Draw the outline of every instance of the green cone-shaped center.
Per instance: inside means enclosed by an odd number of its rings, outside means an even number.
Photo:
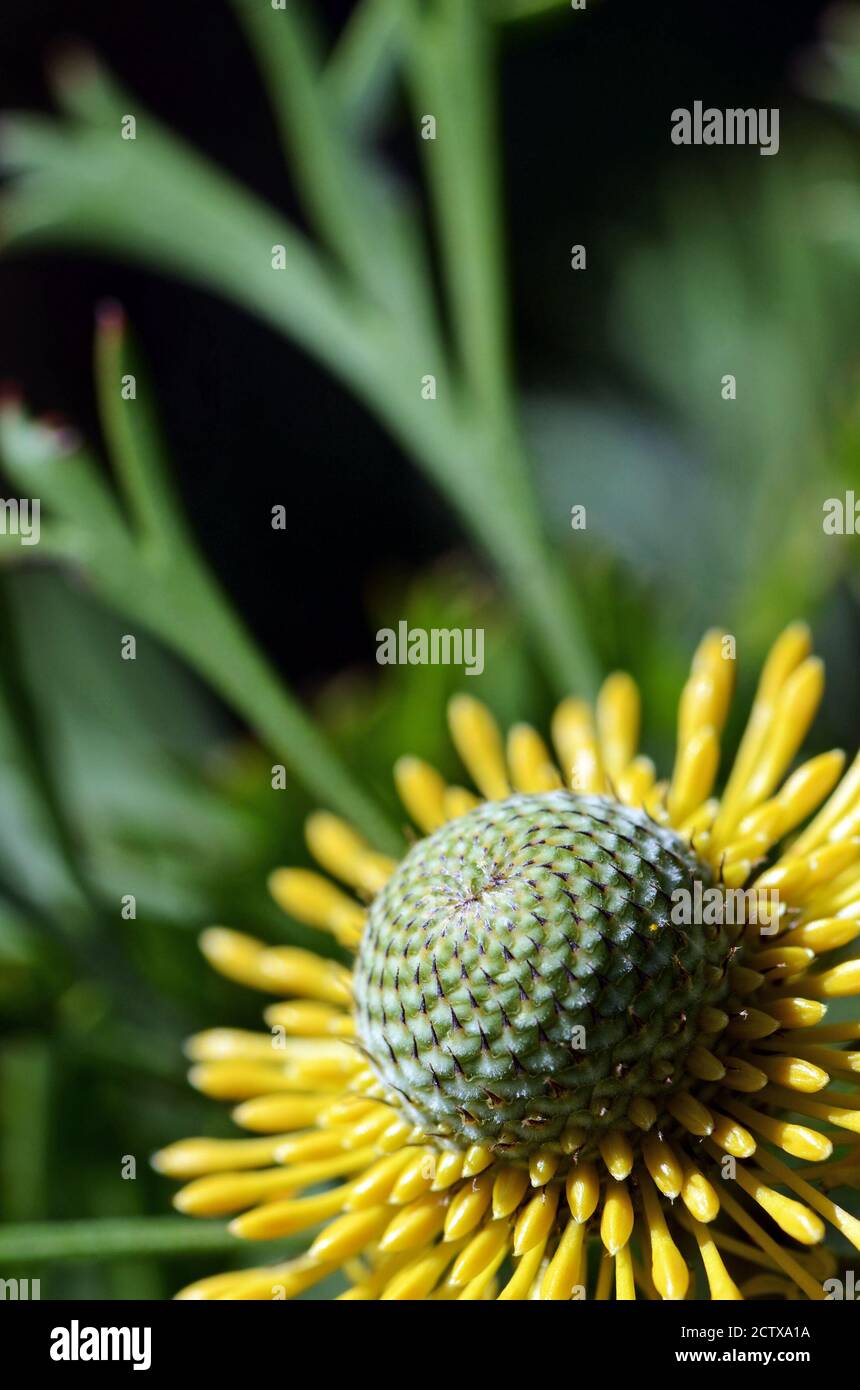
[[[559,1149],[564,1128],[576,1125],[595,1138],[604,1128],[631,1126],[626,1114],[632,1097],[648,1097],[661,1112],[665,1100],[685,1079],[685,1057],[700,1036],[699,1012],[724,997],[733,929],[672,923],[673,891],[713,885],[712,875],[678,836],[608,798],[559,791],[486,803],[414,845],[371,907],[354,976],[359,1040],[406,1115],[448,1145],[488,1144],[505,1157],[522,1161],[537,1149]]]

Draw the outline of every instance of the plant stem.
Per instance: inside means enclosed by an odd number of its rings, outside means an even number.
[[[147,1217],[140,1218],[116,1218],[7,1225],[0,1229],[0,1267],[5,1268],[13,1262],[32,1264],[43,1261],[77,1260],[94,1261],[128,1257],[181,1256],[247,1250],[247,1245],[229,1233],[226,1224],[210,1222],[198,1224],[182,1217]],[[277,1250],[281,1257],[298,1247],[296,1242],[278,1241]],[[266,1243],[260,1250],[271,1252],[274,1244]]]
[[[302,167],[302,186],[330,240],[349,260],[349,274],[282,218],[171,136],[92,66],[58,93],[78,123],[71,132],[48,122],[19,117],[5,133],[7,164],[30,174],[4,202],[6,236],[65,236],[157,264],[236,302],[300,345],[337,376],[384,424],[445,494],[493,562],[527,620],[528,631],[559,693],[593,694],[597,675],[584,616],[544,533],[512,397],[498,223],[498,178],[493,166],[491,40],[468,0],[440,0],[416,18],[412,0],[399,0],[403,16],[431,41],[427,56],[412,56],[437,101],[441,123],[432,176],[459,362],[452,368],[429,292],[433,277],[422,239],[389,182],[374,178],[364,149],[359,163],[366,196],[345,200],[336,171],[353,167],[344,154],[354,147],[320,99],[325,73],[304,70],[313,57],[299,41],[281,47],[281,72],[302,70],[302,82],[280,109]],[[131,160],[106,119],[111,107],[118,113],[137,108],[140,135]],[[268,25],[293,17],[260,4],[258,39]],[[352,208],[362,268],[344,237]],[[424,399],[421,383],[430,375],[436,379],[435,400]],[[263,721],[268,728],[272,702],[266,692]],[[216,660],[222,682],[235,683]]]
[[[510,416],[511,389],[507,313],[500,232],[500,180],[495,135],[495,92],[492,35],[473,0],[438,0],[428,8],[412,2],[410,9],[408,56],[410,82],[417,121],[430,114],[436,122],[434,138],[420,141],[433,199],[461,373],[472,400],[489,416]]]
[[[556,14],[570,7],[569,0],[488,0],[488,12],[497,23],[512,23],[525,19],[529,19],[555,12]]]
[[[48,453],[43,428],[28,421],[22,410],[0,409],[0,449],[5,469],[25,494],[39,495],[57,520],[51,555],[85,570],[99,597],[127,618],[137,620],[193,667],[284,761],[298,781],[322,803],[351,820],[377,847],[396,854],[402,851],[401,837],[355,780],[314,723],[261,654],[188,533],[163,469],[163,447],[145,394],[119,405],[119,370],[128,364],[116,339],[109,349],[102,347],[97,355],[97,371],[104,432],[141,535],[132,533],[92,458],[82,449],[67,455]],[[138,428],[129,427],[122,411],[137,412]],[[88,503],[91,495],[100,503],[92,515]],[[106,330],[116,335],[116,323]],[[3,708],[0,698],[0,735]]]
[[[360,135],[366,136],[374,129],[387,98],[395,85],[401,12],[400,0],[361,0],[352,13],[326,67],[324,80],[328,96],[332,98],[343,119]]]

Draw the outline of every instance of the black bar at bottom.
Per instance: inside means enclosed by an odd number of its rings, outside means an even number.
[[[416,1370],[430,1371],[440,1351],[439,1370],[454,1368],[465,1383],[502,1370],[503,1346],[532,1358],[536,1344],[531,1338],[545,1331],[571,1333],[575,1339],[554,1348],[555,1377],[569,1357],[571,1377],[588,1366],[611,1377],[628,1370],[689,1373],[710,1365],[730,1369],[753,1366],[763,1372],[800,1364],[818,1374],[833,1368],[854,1381],[859,1363],[855,1340],[860,1329],[860,1305],[857,1301],[708,1303],[586,1302],[555,1310],[441,1303],[375,1307],[369,1304],[306,1302],[283,1303],[15,1302],[0,1302],[0,1341],[5,1365],[19,1363],[59,1381],[81,1374],[90,1379],[102,1370],[160,1378],[169,1373],[218,1374],[220,1385],[230,1374],[242,1380],[242,1390],[256,1390],[249,1377],[318,1376],[329,1380],[341,1357],[349,1372],[372,1382],[383,1373],[387,1379],[405,1350],[402,1339],[411,1326],[419,1330],[423,1347]],[[511,1333],[529,1338],[518,1345]]]

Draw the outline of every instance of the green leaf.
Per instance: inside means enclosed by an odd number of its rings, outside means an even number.
[[[184,527],[180,516],[168,509],[168,535],[175,542],[166,548],[158,530],[166,509],[175,505],[162,485],[163,461],[152,412],[143,405],[145,428],[128,436],[114,417],[115,403],[104,388],[101,395],[109,411],[104,432],[120,452],[120,467],[137,512],[158,535],[155,549],[148,535],[137,546],[105,488],[103,505],[81,510],[73,497],[76,477],[82,492],[102,497],[101,483],[92,461],[81,449],[65,459],[57,447],[53,455],[44,448],[43,431],[36,425],[36,449],[24,413],[18,409],[0,411],[0,458],[15,481],[33,495],[41,495],[64,516],[64,528],[55,528],[52,553],[84,567],[102,600],[133,620],[137,620],[194,667],[290,767],[297,779],[317,798],[353,821],[383,849],[399,847],[401,838],[339,760],[320,731],[270,668],[190,540],[180,541]],[[135,412],[140,402],[127,400],[123,407]],[[102,357],[102,370],[109,371],[109,359]],[[64,479],[63,466],[72,466]]]
[[[433,30],[434,81],[454,116],[437,181],[449,254],[455,251],[450,234],[458,228],[466,235],[464,271],[449,266],[449,281],[456,290],[466,384],[451,371],[434,316],[426,303],[430,273],[403,218],[379,215],[380,201],[374,193],[369,241],[378,240],[398,309],[373,297],[364,283],[350,283],[289,223],[165,132],[137,102],[120,91],[90,62],[62,75],[63,98],[78,120],[68,127],[21,115],[6,123],[6,161],[20,176],[5,199],[4,230],[8,242],[74,241],[148,261],[228,297],[293,339],[335,373],[379,418],[443,491],[494,562],[525,615],[529,632],[558,688],[593,691],[597,675],[584,616],[548,550],[510,401],[496,219],[489,122],[490,68],[485,32],[461,0],[442,0],[443,30]],[[298,77],[288,110],[292,141],[301,140],[304,188],[342,250],[344,206],[336,175],[346,168],[344,135],[332,113],[323,109],[308,71],[308,52],[297,41],[280,55]],[[479,240],[454,203],[454,173],[459,167],[475,182],[474,195],[461,189],[487,243],[483,268]],[[136,111],[137,140],[119,139],[122,114]],[[421,382],[431,374],[437,382],[434,401],[421,399]],[[466,138],[456,121],[478,122],[473,141]],[[363,262],[379,290],[378,261]],[[450,149],[465,138],[462,165]],[[199,605],[211,611],[211,597],[198,593]],[[235,633],[224,633],[226,644],[235,649]],[[453,70],[450,83],[445,75],[446,53]],[[258,672],[268,693],[269,675]]]
[[[367,139],[376,131],[395,88],[403,25],[402,0],[361,0],[353,9],[335,48],[326,65],[324,80],[330,98],[335,102],[344,123],[361,139]]]
[[[46,1207],[50,1156],[50,1116],[51,1060],[49,1047],[45,1040],[33,1038],[7,1042],[0,1050],[0,1163],[2,1204],[5,1222],[27,1220],[44,1213]]]
[[[477,405],[491,418],[501,414],[502,429],[509,411],[510,387],[507,308],[503,285],[503,260],[500,239],[500,188],[495,121],[494,57],[491,32],[473,0],[435,0],[429,5],[410,4],[407,53],[416,120],[429,113],[435,121],[435,136],[420,141],[431,189],[441,244],[450,308],[455,327],[461,371]]]

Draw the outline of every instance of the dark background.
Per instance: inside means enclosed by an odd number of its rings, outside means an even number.
[[[58,411],[97,437],[90,367],[93,307],[106,295],[124,302],[150,363],[179,482],[201,541],[243,613],[280,668],[303,688],[354,662],[367,662],[371,650],[365,577],[413,571],[460,538],[449,512],[359,405],[302,354],[231,306],[150,272],[93,258],[41,252],[0,260],[0,378],[19,382],[36,411]],[[781,106],[783,123],[804,100],[796,81],[795,56],[816,34],[824,3],[682,3],[594,0],[585,15],[504,30],[501,99],[511,300],[520,377],[527,384],[628,385],[604,334],[604,314],[620,243],[649,232],[658,188],[672,165],[685,161],[710,178],[716,166],[711,150],[678,150],[668,139],[670,111],[697,98],[716,105]],[[226,0],[98,0],[70,5],[59,0],[8,0],[0,16],[0,97],[5,108],[51,108],[44,78],[45,59],[64,39],[86,39],[149,109],[279,207],[298,217],[269,110],[248,51]],[[389,153],[409,178],[415,153],[402,121],[392,122]],[[589,246],[589,275],[567,274],[567,246],[577,240]],[[328,17],[333,35],[351,6],[326,0],[314,7]],[[287,532],[272,532],[267,515],[276,502],[289,513]],[[283,596],[290,595],[289,626],[284,620]]]

